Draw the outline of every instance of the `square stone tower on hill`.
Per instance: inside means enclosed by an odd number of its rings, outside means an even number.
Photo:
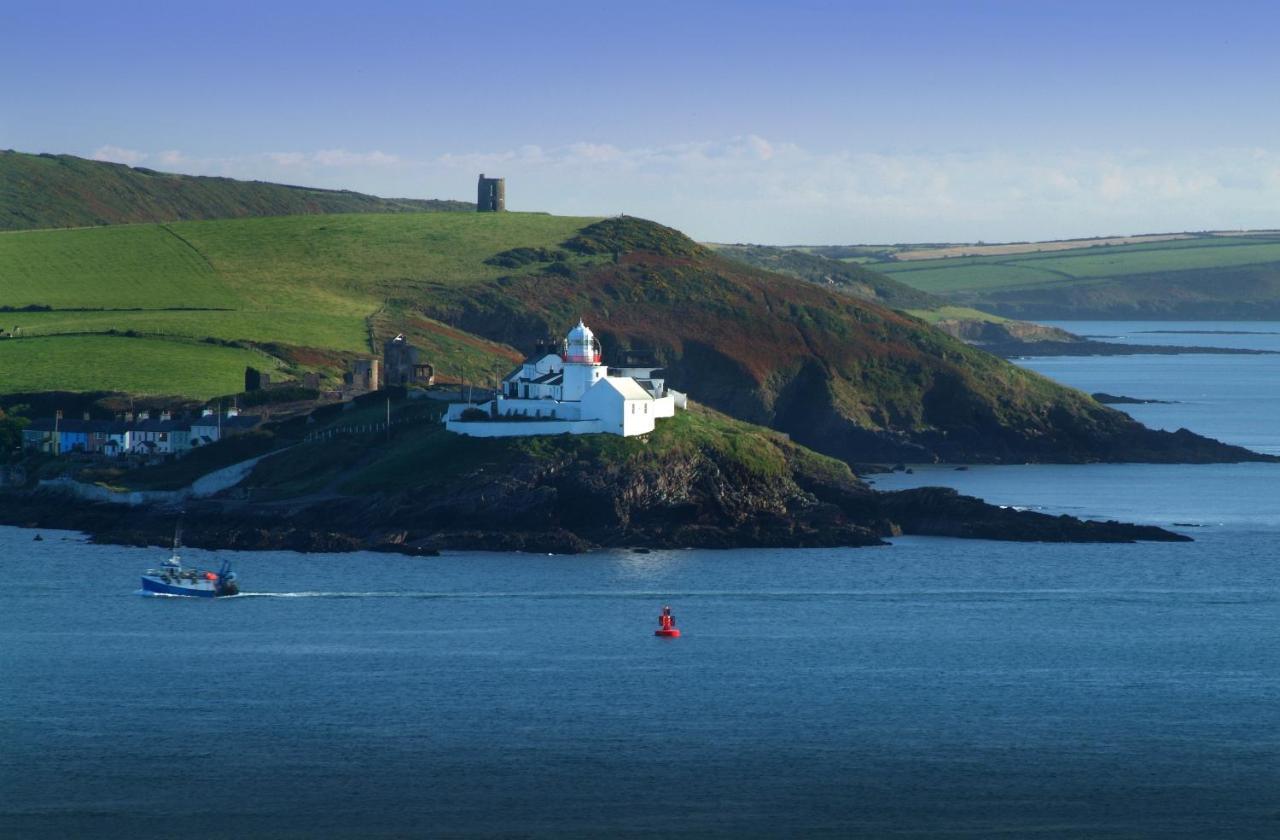
[[[479,176],[477,200],[477,212],[505,212],[505,178],[487,178],[483,173]]]

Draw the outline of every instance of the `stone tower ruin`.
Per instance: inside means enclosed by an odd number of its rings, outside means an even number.
[[[487,178],[483,173],[479,176],[477,200],[477,212],[500,212],[505,211],[505,178]]]

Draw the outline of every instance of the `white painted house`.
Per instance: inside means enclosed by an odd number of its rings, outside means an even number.
[[[581,320],[567,335],[560,353],[537,353],[504,379],[498,396],[483,404],[452,403],[445,418],[447,430],[476,437],[603,433],[631,436],[652,432],[658,418],[672,417],[677,407],[686,407],[686,396],[666,388],[664,380],[655,376],[656,368],[611,368],[601,363],[600,345],[589,328]]]

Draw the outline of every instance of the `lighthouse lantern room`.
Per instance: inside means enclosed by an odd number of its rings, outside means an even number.
[[[567,363],[599,365],[601,361],[600,343],[591,331],[580,318],[578,323],[568,334],[563,343],[563,360]]]

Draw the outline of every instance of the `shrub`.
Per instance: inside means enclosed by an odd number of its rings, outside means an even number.
[[[533,263],[541,263],[554,262],[565,259],[569,256],[565,251],[557,249],[550,249],[543,247],[519,247],[502,252],[484,261],[486,264],[506,268],[518,268]]]

